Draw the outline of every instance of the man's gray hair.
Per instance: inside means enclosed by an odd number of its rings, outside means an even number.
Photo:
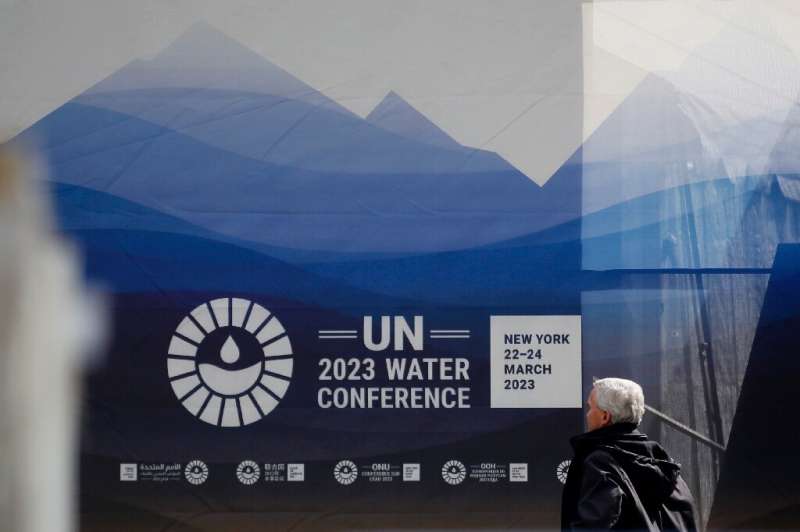
[[[619,378],[605,378],[594,381],[595,401],[599,408],[608,412],[611,416],[611,423],[631,422],[639,426],[645,411],[644,394],[640,385],[633,381]]]

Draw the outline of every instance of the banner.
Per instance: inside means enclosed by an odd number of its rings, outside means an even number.
[[[568,439],[584,430],[583,404],[594,377],[620,376],[642,383],[648,409],[641,428],[681,463],[703,522],[752,495],[743,485],[743,450],[766,446],[746,430],[754,409],[739,405],[742,382],[758,382],[768,318],[761,313],[779,245],[800,241],[796,98],[800,77],[793,27],[777,6],[761,11],[741,2],[679,6],[671,2],[536,3],[403,5],[353,2],[311,9],[305,4],[192,11],[192,23],[165,22],[156,40],[72,93],[12,141],[38,145],[50,164],[50,187],[60,229],[83,251],[87,277],[112,294],[113,332],[107,354],[88,377],[80,463],[82,528],[95,531],[119,527],[236,530],[259,525],[277,529],[558,527],[561,491],[572,454]],[[732,525],[760,526],[753,512],[743,512]],[[786,246],[780,268],[790,271],[796,254]],[[749,384],[748,405],[763,404]],[[779,280],[787,294],[796,278]]]
[[[113,290],[113,341],[101,369],[90,377],[81,469],[84,512],[98,515],[128,506],[158,515],[190,515],[210,511],[341,514],[415,512],[446,515],[452,524],[469,524],[473,512],[509,511],[541,525],[555,522],[569,454],[568,437],[582,430],[581,325],[579,293],[581,176],[578,159],[569,161],[542,187],[494,152],[460,144],[397,93],[390,91],[364,119],[206,23],[194,25],[153,58],[133,61],[47,116],[20,137],[37,137],[48,154],[60,224],[85,252],[87,273]]]

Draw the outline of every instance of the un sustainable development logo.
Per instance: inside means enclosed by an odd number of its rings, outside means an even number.
[[[181,321],[171,339],[168,352],[167,370],[173,391],[180,402],[192,415],[209,424],[224,427],[237,427],[254,423],[270,413],[284,396],[289,386],[293,367],[293,356],[291,344],[286,332],[277,317],[257,303],[238,298],[220,298],[199,305]]]

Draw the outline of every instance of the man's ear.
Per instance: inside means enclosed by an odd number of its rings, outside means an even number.
[[[611,424],[612,420],[611,414],[608,411],[602,410],[602,426],[606,426]]]

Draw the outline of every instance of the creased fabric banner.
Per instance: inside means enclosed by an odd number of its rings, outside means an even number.
[[[114,294],[114,338],[105,366],[91,379],[81,474],[85,511],[101,513],[131,506],[155,514],[189,516],[234,511],[298,514],[419,511],[447,515],[493,510],[498,502],[525,519],[544,524],[556,522],[569,436],[582,430],[581,334],[579,297],[581,178],[578,160],[569,160],[542,186],[493,151],[461,144],[397,93],[390,90],[366,117],[358,116],[308,84],[206,23],[197,23],[152,58],[133,61],[57,109],[20,136],[38,139],[52,164],[52,186],[63,230],[75,238],[85,252],[88,276],[105,283]]]
[[[138,55],[19,133],[13,141],[39,146],[51,165],[51,189],[61,230],[84,251],[87,276],[113,294],[114,335],[106,359],[88,378],[80,465],[82,528],[108,530],[124,522],[137,530],[240,530],[252,525],[283,529],[558,527],[561,490],[572,454],[567,439],[584,430],[582,406],[593,377],[622,376],[642,382],[649,410],[642,427],[682,463],[703,522],[726,515],[746,493],[737,482],[751,474],[740,449],[764,448],[736,414],[743,382],[759,382],[761,354],[779,311],[761,312],[778,249],[783,272],[792,270],[796,253],[783,246],[800,240],[797,134],[798,49],[779,2],[760,12],[747,2],[698,3],[636,2],[473,4],[461,14],[451,3],[422,10],[396,6],[369,29],[375,50],[393,50],[379,61],[366,39],[350,61],[320,45],[319,57],[283,64],[264,47],[247,46],[228,26],[201,21],[181,27],[155,53]],[[295,27],[310,41],[293,41],[272,22],[270,36],[276,55],[286,59],[290,43],[318,45],[308,28]],[[778,505],[729,518],[731,524],[758,528],[757,517],[800,503],[792,494]],[[780,278],[789,294],[794,276]]]

